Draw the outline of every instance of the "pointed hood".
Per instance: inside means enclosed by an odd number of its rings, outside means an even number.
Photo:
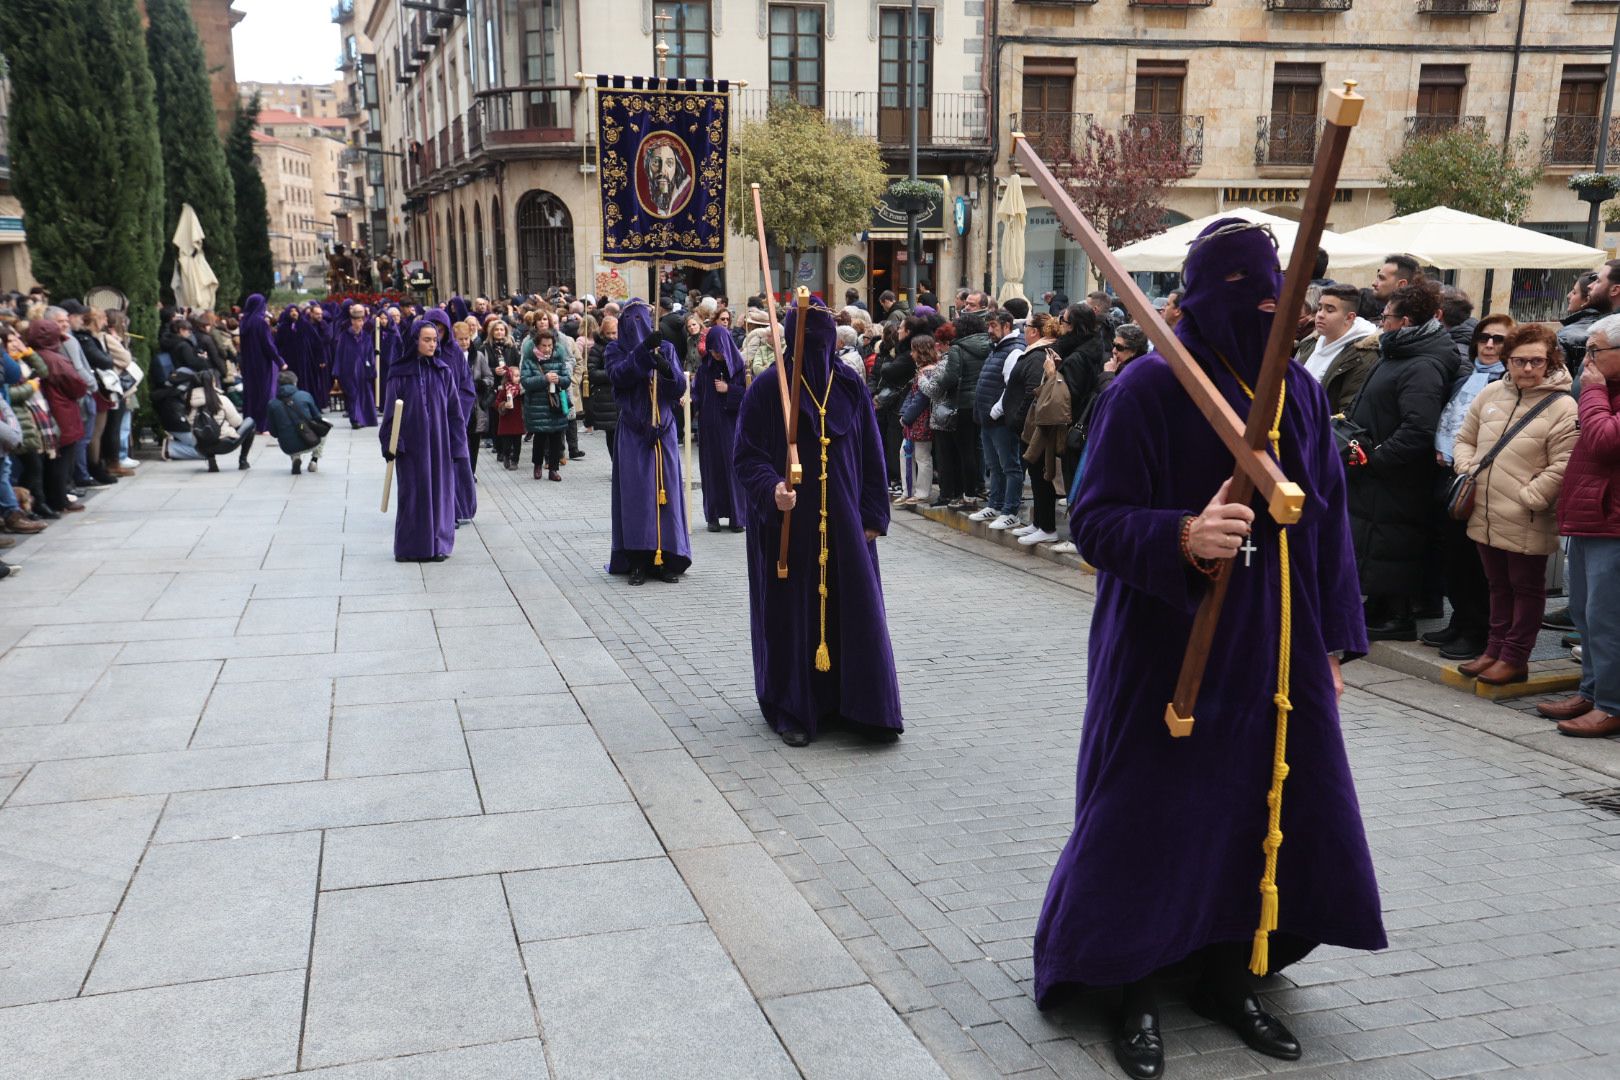
[[[1214,370],[1221,370],[1221,356],[1252,386],[1257,379],[1275,313],[1260,310],[1261,303],[1277,300],[1283,287],[1276,240],[1268,230],[1236,217],[1213,221],[1192,244],[1183,268],[1182,320],[1175,329],[1178,336]]]
[[[709,356],[724,366],[731,380],[736,381],[744,379],[747,371],[747,365],[728,328],[716,325],[708,330],[705,337],[705,345]]]
[[[834,367],[833,359],[837,350],[837,326],[834,316],[818,298],[812,298],[808,313],[804,338],[804,358],[803,375],[811,388],[820,393]],[[798,315],[797,305],[789,308],[783,329],[784,349],[787,358],[794,369],[798,371],[798,362],[793,353]],[[836,367],[848,369],[839,363]]]

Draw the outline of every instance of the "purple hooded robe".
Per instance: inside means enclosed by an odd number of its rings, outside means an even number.
[[[273,341],[284,362],[294,373],[298,380],[299,388],[314,394],[313,383],[310,373],[305,344],[301,328],[302,318],[296,305],[287,305],[277,318],[273,332]]]
[[[1180,555],[1180,520],[1200,512],[1233,471],[1233,460],[1158,352],[1133,360],[1100,399],[1070,530],[1081,553],[1100,572],[1090,636],[1086,714],[1080,738],[1074,831],[1056,863],[1034,937],[1035,995],[1039,1004],[1060,984],[1112,985],[1135,981],[1214,943],[1251,942],[1258,925],[1276,721],[1276,655],[1280,621],[1279,528],[1257,504],[1251,565],[1235,559],[1225,572],[1235,575],[1225,602],[1190,736],[1172,739],[1163,722],[1197,606],[1210,586]],[[1325,391],[1300,365],[1290,364],[1281,434],[1281,468],[1308,493],[1302,519],[1289,529],[1293,597],[1291,715],[1277,877],[1279,924],[1270,937],[1270,970],[1276,972],[1322,943],[1369,950],[1385,947],[1378,892],[1340,727],[1328,654],[1364,655],[1367,643],[1348,522],[1345,477],[1332,437]],[[1185,261],[1183,319],[1175,331],[1239,415],[1245,418],[1251,405],[1221,356],[1253,387],[1272,318],[1258,306],[1281,293],[1276,248],[1266,233],[1249,229],[1196,244]]]
[[[381,446],[386,454],[392,430],[394,400],[404,401],[396,463],[397,493],[394,555],[400,559],[425,559],[452,554],[455,537],[455,462],[468,456],[465,421],[452,367],[442,345],[430,359],[419,356],[414,344],[424,320],[412,327],[409,351],[391,366],[383,397],[389,404],[380,427]]]
[[[255,293],[247,298],[239,321],[240,345],[238,361],[242,376],[244,413],[253,419],[258,431],[268,431],[268,405],[276,396],[279,372],[288,365],[277,350],[266,313],[266,301],[262,295]]]
[[[307,310],[296,325],[304,348],[306,367],[311,380],[308,388],[323,412],[329,405],[333,373],[331,363],[332,341],[328,324],[324,321],[316,322]]]
[[[611,478],[612,548],[607,571],[611,574],[627,574],[641,557],[662,553],[662,569],[683,574],[691,562],[675,414],[688,383],[675,352],[655,334],[646,301],[631,299],[620,314],[618,339],[608,342],[604,353],[605,367],[620,409],[616,451]],[[666,503],[658,506],[661,477]],[[653,386],[656,385],[657,415],[653,416]]]
[[[830,311],[812,307],[804,338],[806,358],[798,428],[799,453],[804,472],[792,518],[788,579],[776,577],[783,514],[775,507],[775,487],[784,479],[787,443],[775,365],[758,375],[746,392],[737,421],[735,444],[736,491],[746,526],[755,688],[764,716],[778,734],[794,728],[814,738],[824,722],[903,731],[902,713],[875,544],[865,532],[886,533],[891,517],[881,438],[868,389],[849,367],[835,359],[836,325]],[[832,667],[825,673],[816,670],[815,659],[820,639],[819,569],[821,490],[820,416],[813,398],[827,396],[828,553],[826,635]],[[791,349],[797,312],[792,311],[784,335]]]
[[[441,350],[454,375],[463,417],[467,418],[476,407],[477,395],[467,356],[455,338],[452,328],[452,315],[443,309],[430,309],[424,317],[439,327],[441,338]],[[456,461],[455,515],[457,522],[468,522],[475,518],[478,506],[476,477],[472,467],[469,451]],[[463,443],[467,444],[464,427]]]
[[[746,386],[747,365],[727,327],[715,326],[706,331],[706,352],[693,375],[692,394],[698,432],[699,462],[705,520],[712,523],[724,517],[734,524],[742,524],[742,514],[734,491],[735,475],[732,458],[736,424]],[[727,383],[727,393],[718,393],[714,385],[717,380]]]
[[[378,422],[377,407],[374,398],[376,390],[375,341],[371,320],[367,319],[357,334],[347,319],[338,330],[332,353],[335,375],[344,390],[348,416],[352,424],[359,427],[376,426]]]

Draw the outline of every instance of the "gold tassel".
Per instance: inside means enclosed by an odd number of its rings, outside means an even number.
[[[827,406],[832,386],[832,375],[830,371],[828,385],[823,397],[818,400],[801,375],[800,381],[811,396],[818,409],[820,428],[820,469],[819,550],[818,554],[819,574],[819,622],[820,638],[815,656],[816,671],[825,673],[831,670],[830,652],[826,639],[828,584],[829,541],[828,534],[829,449],[832,439],[826,435]]]
[[[1265,976],[1269,970],[1269,935],[1267,931],[1257,930],[1254,935],[1250,965],[1250,971],[1257,976]]]
[[[824,673],[830,671],[831,667],[830,653],[828,647],[824,641],[818,646],[815,657],[815,662],[816,670]]]

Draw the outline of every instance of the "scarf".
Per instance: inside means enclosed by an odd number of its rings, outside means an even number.
[[[1505,365],[1501,362],[1485,366],[1477,357],[1473,362],[1473,370],[1462,382],[1443,409],[1438,422],[1434,445],[1449,466],[1454,460],[1454,447],[1460,429],[1473,401],[1491,382],[1501,379],[1505,373]]]

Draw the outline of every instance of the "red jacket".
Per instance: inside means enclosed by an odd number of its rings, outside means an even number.
[[[1560,534],[1566,536],[1620,538],[1620,382],[1611,382],[1604,386],[1588,386],[1581,391],[1579,402],[1580,435],[1566,469],[1557,515]]]
[[[523,392],[520,384],[502,381],[497,386],[490,410],[494,425],[493,433],[500,436],[521,435],[525,433],[523,414]],[[508,406],[503,410],[502,405]]]

